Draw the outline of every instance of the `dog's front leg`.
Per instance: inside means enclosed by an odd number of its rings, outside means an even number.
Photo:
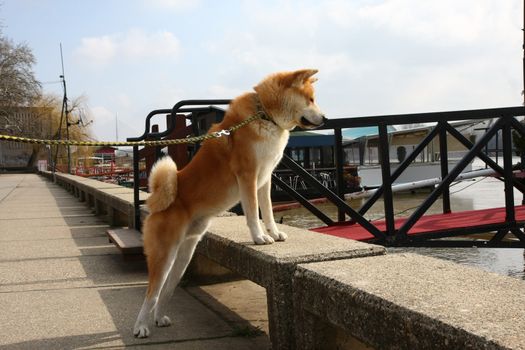
[[[252,176],[239,176],[238,181],[241,203],[246,219],[248,227],[252,236],[253,241],[257,244],[269,244],[274,243],[274,239],[270,236],[264,233],[260,225],[258,211],[258,203],[257,194],[256,177],[254,173]]]
[[[259,204],[261,211],[262,217],[267,231],[272,238],[277,241],[282,241],[286,240],[288,236],[283,232],[279,231],[276,224],[274,219],[271,198],[271,180],[269,180],[258,190],[258,194]]]

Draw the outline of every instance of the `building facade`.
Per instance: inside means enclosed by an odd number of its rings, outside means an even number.
[[[0,112],[0,134],[25,137],[30,138],[42,138],[43,135],[52,135],[50,118],[48,117],[49,111],[43,108],[25,107],[18,108],[3,108]],[[0,170],[26,170],[36,168],[39,161],[47,161],[49,157],[49,148],[43,145],[35,145],[24,143],[9,141],[0,141]]]

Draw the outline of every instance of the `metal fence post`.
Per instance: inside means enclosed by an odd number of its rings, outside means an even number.
[[[337,194],[340,198],[344,200],[345,189],[344,176],[344,153],[342,143],[342,132],[341,128],[334,129],[335,143],[335,156],[336,174]],[[338,207],[338,221],[341,222],[345,221],[345,211]]]
[[[380,154],[381,166],[382,180],[384,191],[383,195],[387,235],[394,235],[395,233],[394,213],[393,206],[392,181],[391,180],[389,147],[387,127],[386,123],[379,123]]]
[[[439,132],[439,145],[440,153],[441,175],[441,179],[444,179],[447,175],[449,171],[448,166],[448,157],[447,134],[446,129],[443,125],[447,122],[438,122]],[[446,186],[443,190],[442,197],[443,209],[443,213],[451,213],[450,194],[449,186]]]

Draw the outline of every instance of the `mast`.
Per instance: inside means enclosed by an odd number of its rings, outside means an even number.
[[[64,94],[63,93],[62,114],[65,117],[66,129],[66,138],[69,142],[69,128],[70,124],[69,119],[69,115],[67,93],[65,76],[63,56],[62,45],[60,42],[60,53],[61,59],[62,75],[60,75],[63,84],[63,88]],[[68,171],[69,175],[71,172],[71,153],[70,146],[68,143],[67,148]],[[61,119],[62,121],[62,115]]]

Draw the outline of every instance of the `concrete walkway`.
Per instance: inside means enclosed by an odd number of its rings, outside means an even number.
[[[166,328],[152,327],[153,335],[147,339],[135,339],[132,334],[132,328],[146,289],[147,273],[144,261],[124,261],[118,250],[108,243],[105,232],[108,227],[104,221],[62,188],[34,174],[0,174],[0,330],[0,349],[88,349],[133,347],[139,349],[268,349],[270,345],[267,333],[267,320],[264,289],[248,281],[233,282],[204,287],[177,288],[169,308],[173,326]]]

